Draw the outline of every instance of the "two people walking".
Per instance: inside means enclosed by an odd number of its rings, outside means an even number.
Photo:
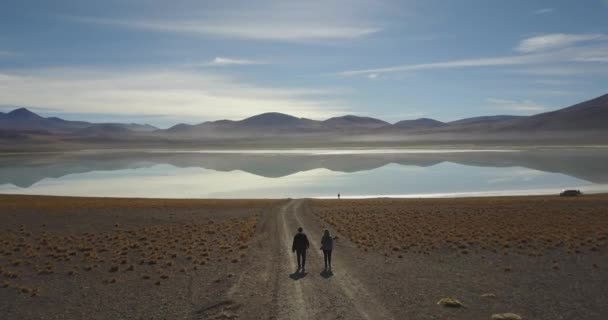
[[[306,252],[309,248],[310,244],[306,235],[301,227],[298,229],[298,233],[294,237],[292,247],[292,252],[295,252],[297,256],[298,270],[295,272],[305,272],[306,256]],[[321,249],[324,255],[325,271],[331,271],[331,256],[333,248],[333,242],[334,238],[330,234],[329,230],[325,230],[323,236],[321,240]]]

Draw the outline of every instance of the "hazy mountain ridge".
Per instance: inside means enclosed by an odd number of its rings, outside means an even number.
[[[82,121],[72,121],[63,119],[56,117],[43,117],[25,108],[19,108],[6,113],[0,113],[0,130],[35,131],[46,131],[52,133],[64,133],[95,132],[99,134],[104,133],[122,132],[122,133],[131,131],[138,132],[144,131],[149,132],[159,129],[148,124],[124,123],[94,123]]]
[[[322,121],[314,120],[306,118],[300,118],[285,114],[273,112],[256,115],[239,121],[226,120],[210,121],[195,125],[179,124],[167,129],[167,131],[176,134],[182,133],[211,132],[215,132],[223,130],[240,131],[280,131],[303,132],[326,131],[350,129],[363,129],[376,128],[390,126],[391,124],[382,120],[368,117],[362,117],[350,115],[335,117]]]
[[[347,115],[339,117],[334,117],[323,121],[323,125],[327,127],[334,128],[340,128],[344,129],[353,128],[379,128],[381,127],[390,126],[391,124],[385,121],[379,119],[368,117],[364,117],[352,115]]]
[[[181,141],[225,143],[242,142],[263,144],[270,141],[274,144],[280,143],[295,144],[304,141],[310,144],[317,142],[371,142],[416,140],[425,141],[463,141],[512,139],[517,140],[558,140],[564,137],[578,141],[593,136],[594,142],[608,141],[608,94],[562,109],[530,116],[497,115],[467,118],[449,122],[443,122],[427,118],[400,121],[393,124],[375,118],[350,115],[331,118],[323,121],[297,117],[276,112],[264,113],[240,120],[227,120],[209,121],[194,125],[186,124],[179,124],[167,129],[159,129],[150,125],[113,123],[93,123],[81,121],[70,121],[55,117],[44,118],[24,108],[19,108],[7,113],[0,113],[0,139],[4,140],[4,145],[10,145],[10,140],[35,140],[45,136],[50,136],[78,143],[86,143],[88,138],[94,143],[123,141],[124,143],[143,142],[150,144],[161,141],[168,144]]]

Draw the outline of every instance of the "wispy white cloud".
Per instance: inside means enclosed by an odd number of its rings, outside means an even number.
[[[416,64],[409,64],[378,68],[342,71],[336,74],[346,76],[364,75],[414,71],[440,69],[447,69],[481,67],[496,67],[538,65],[545,65],[553,63],[568,62],[574,62],[601,63],[608,62],[608,46],[604,40],[608,40],[608,37],[600,34],[593,35],[580,35],[580,37],[566,37],[565,40],[561,37],[548,37],[543,49],[542,41],[535,37],[524,40],[518,46],[515,50],[529,51],[521,54],[493,57],[487,57],[455,60]],[[567,43],[571,45],[594,40],[596,43],[567,47]],[[555,50],[548,50],[552,48]]]
[[[222,57],[215,57],[213,60],[206,64],[206,65],[211,66],[226,66],[251,65],[255,65],[268,64],[267,62],[261,61],[251,60],[245,59],[241,59]]]
[[[259,40],[291,41],[295,42],[302,41],[346,39],[352,39],[369,35],[379,31],[379,28],[371,27],[328,25],[316,25],[305,23],[298,24],[297,22],[291,23],[287,21],[281,22],[255,22],[245,23],[241,22],[227,23],[223,21],[215,22],[200,20],[181,21],[159,20],[124,20],[86,17],[75,18],[83,22],[155,31],[232,38]]]
[[[383,1],[361,0],[350,1],[340,0],[279,1],[269,0],[259,0],[253,4],[248,1],[229,1],[217,3],[213,6],[198,5],[194,4],[188,7],[188,11],[181,10],[178,6],[162,12],[131,13],[130,16],[116,17],[69,16],[63,17],[76,22],[141,30],[213,37],[255,40],[266,40],[295,42],[352,39],[368,36],[381,30],[387,15],[378,13],[388,11]]]
[[[548,109],[546,106],[539,104],[531,100],[525,100],[519,101],[506,99],[492,98],[487,98],[486,101],[494,106],[494,108],[504,110],[508,110],[518,112],[540,112],[544,111]]]
[[[483,58],[467,59],[439,62],[418,64],[404,65],[380,68],[343,71],[338,74],[348,76],[357,75],[363,75],[387,73],[438,69],[450,69],[455,68],[478,67],[505,66],[508,65],[521,65],[545,61],[545,55],[520,55],[518,56],[510,56]]]
[[[264,112],[279,111],[309,118],[325,118],[352,112],[342,100],[347,91],[339,89],[297,88],[265,87],[246,83],[235,78],[209,73],[196,72],[185,70],[116,70],[91,69],[47,69],[41,70],[10,72],[0,73],[0,105],[29,106],[65,113],[83,113],[149,116],[165,116],[183,121],[192,121],[216,119],[238,119]]]
[[[533,11],[534,14],[539,15],[549,14],[554,12],[556,10],[553,8],[543,8],[541,9],[540,9]]]
[[[593,47],[588,47],[584,50],[582,50],[577,54],[573,57],[573,61],[584,62],[601,62],[603,63],[608,62],[608,46],[597,46]],[[608,40],[608,37],[602,38]]]
[[[600,34],[571,34],[555,33],[553,34],[549,34],[532,37],[522,40],[515,49],[516,51],[526,53],[546,51],[547,50],[567,47],[578,43],[607,39],[606,35]]]

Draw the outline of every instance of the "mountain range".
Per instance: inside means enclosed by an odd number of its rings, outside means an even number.
[[[194,125],[178,124],[167,129],[160,129],[147,124],[125,123],[95,123],[80,121],[70,121],[55,117],[45,118],[25,108],[19,108],[7,113],[0,113],[0,146],[5,148],[14,142],[59,141],[71,144],[94,143],[113,143],[117,142],[135,144],[170,144],[174,142],[203,143],[224,143],[241,142],[277,144],[283,142],[290,144],[305,141],[310,144],[317,142],[354,143],[364,141],[368,142],[397,141],[441,141],[522,140],[577,140],[591,139],[595,143],[608,141],[608,94],[560,110],[528,116],[501,115],[476,117],[447,122],[426,118],[399,121],[393,124],[376,118],[347,115],[320,121],[274,112],[259,114],[239,121],[229,120],[209,121]]]
[[[45,131],[51,133],[73,133],[94,134],[100,132],[123,132],[127,131],[140,132],[150,132],[159,129],[155,127],[147,124],[138,124],[132,123],[128,124],[122,123],[93,123],[82,121],[72,121],[66,120],[56,117],[51,117],[45,118],[25,108],[19,108],[6,113],[0,113],[0,130],[29,131]]]

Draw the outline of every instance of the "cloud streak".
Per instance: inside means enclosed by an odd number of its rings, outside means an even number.
[[[546,51],[546,50],[562,48],[573,45],[578,43],[599,40],[604,40],[608,38],[602,34],[569,34],[557,33],[555,34],[549,34],[532,37],[522,40],[515,49],[516,51],[526,53]]]
[[[396,66],[381,68],[344,71],[338,74],[346,76],[363,75],[376,74],[412,71],[439,69],[451,69],[456,68],[479,67],[503,66],[514,65],[524,65],[544,61],[545,55],[521,55],[517,56],[511,56],[469,59],[456,60],[441,62],[428,63]]]
[[[329,0],[289,1],[259,0],[253,5],[248,1],[236,1],[215,2],[212,6],[201,2],[189,6],[187,10],[179,6],[150,6],[143,12],[127,12],[121,16],[73,16],[65,15],[60,18],[80,23],[153,32],[173,33],[183,35],[248,40],[260,40],[290,42],[302,42],[357,39],[371,35],[382,30],[382,25],[387,23],[387,14],[393,15],[394,6],[385,4],[382,0]]]
[[[292,42],[323,40],[353,39],[366,36],[380,31],[380,28],[343,25],[321,24],[314,24],[283,21],[266,22],[262,21],[242,22],[209,21],[204,19],[183,21],[171,20],[124,20],[103,18],[81,17],[71,17],[74,20],[87,23],[152,31],[216,37],[255,40],[268,40]]]
[[[509,110],[519,112],[527,112],[531,113],[540,112],[544,111],[548,109],[546,106],[539,104],[531,100],[524,100],[520,101],[504,99],[494,98],[487,98],[485,101],[493,105],[497,108],[505,110]]]
[[[543,15],[552,13],[556,10],[553,8],[544,8],[536,10],[533,13],[536,15]]]
[[[120,116],[136,115],[141,116],[164,116],[178,120],[197,121],[221,119],[240,119],[264,112],[279,111],[309,118],[324,118],[353,112],[342,104],[341,97],[346,93],[341,90],[306,88],[270,88],[245,83],[235,78],[215,74],[178,70],[113,70],[91,69],[61,69],[53,69],[0,73],[0,105],[25,106],[47,109],[56,112],[86,114],[112,114]]]
[[[262,61],[258,61],[245,59],[241,59],[222,57],[216,57],[206,65],[211,66],[235,66],[252,65],[256,65],[269,64],[267,63]]]
[[[186,8],[182,6],[150,5],[144,10],[137,12],[127,11],[122,16],[72,15],[62,15],[60,19],[86,24],[153,32],[173,33],[183,35],[244,40],[261,40],[285,42],[308,42],[346,40],[362,38],[381,31],[385,25],[390,24],[390,19],[397,14],[393,2],[384,0],[311,0],[307,1],[287,0],[282,1],[268,0],[258,0],[253,6],[250,1],[236,0],[232,1],[220,1],[209,4],[204,1],[195,1]]]
[[[517,66],[532,65],[543,65],[561,62],[590,62],[601,63],[608,62],[608,45],[601,43],[608,38],[601,34],[577,35],[567,35],[556,34],[529,38],[524,40],[516,47],[516,51],[522,51],[523,54],[493,57],[487,57],[415,64],[402,65],[378,68],[342,71],[336,74],[344,76],[371,75],[378,75],[388,73],[444,69]],[[566,46],[594,40],[598,43],[579,46],[568,47]]]

